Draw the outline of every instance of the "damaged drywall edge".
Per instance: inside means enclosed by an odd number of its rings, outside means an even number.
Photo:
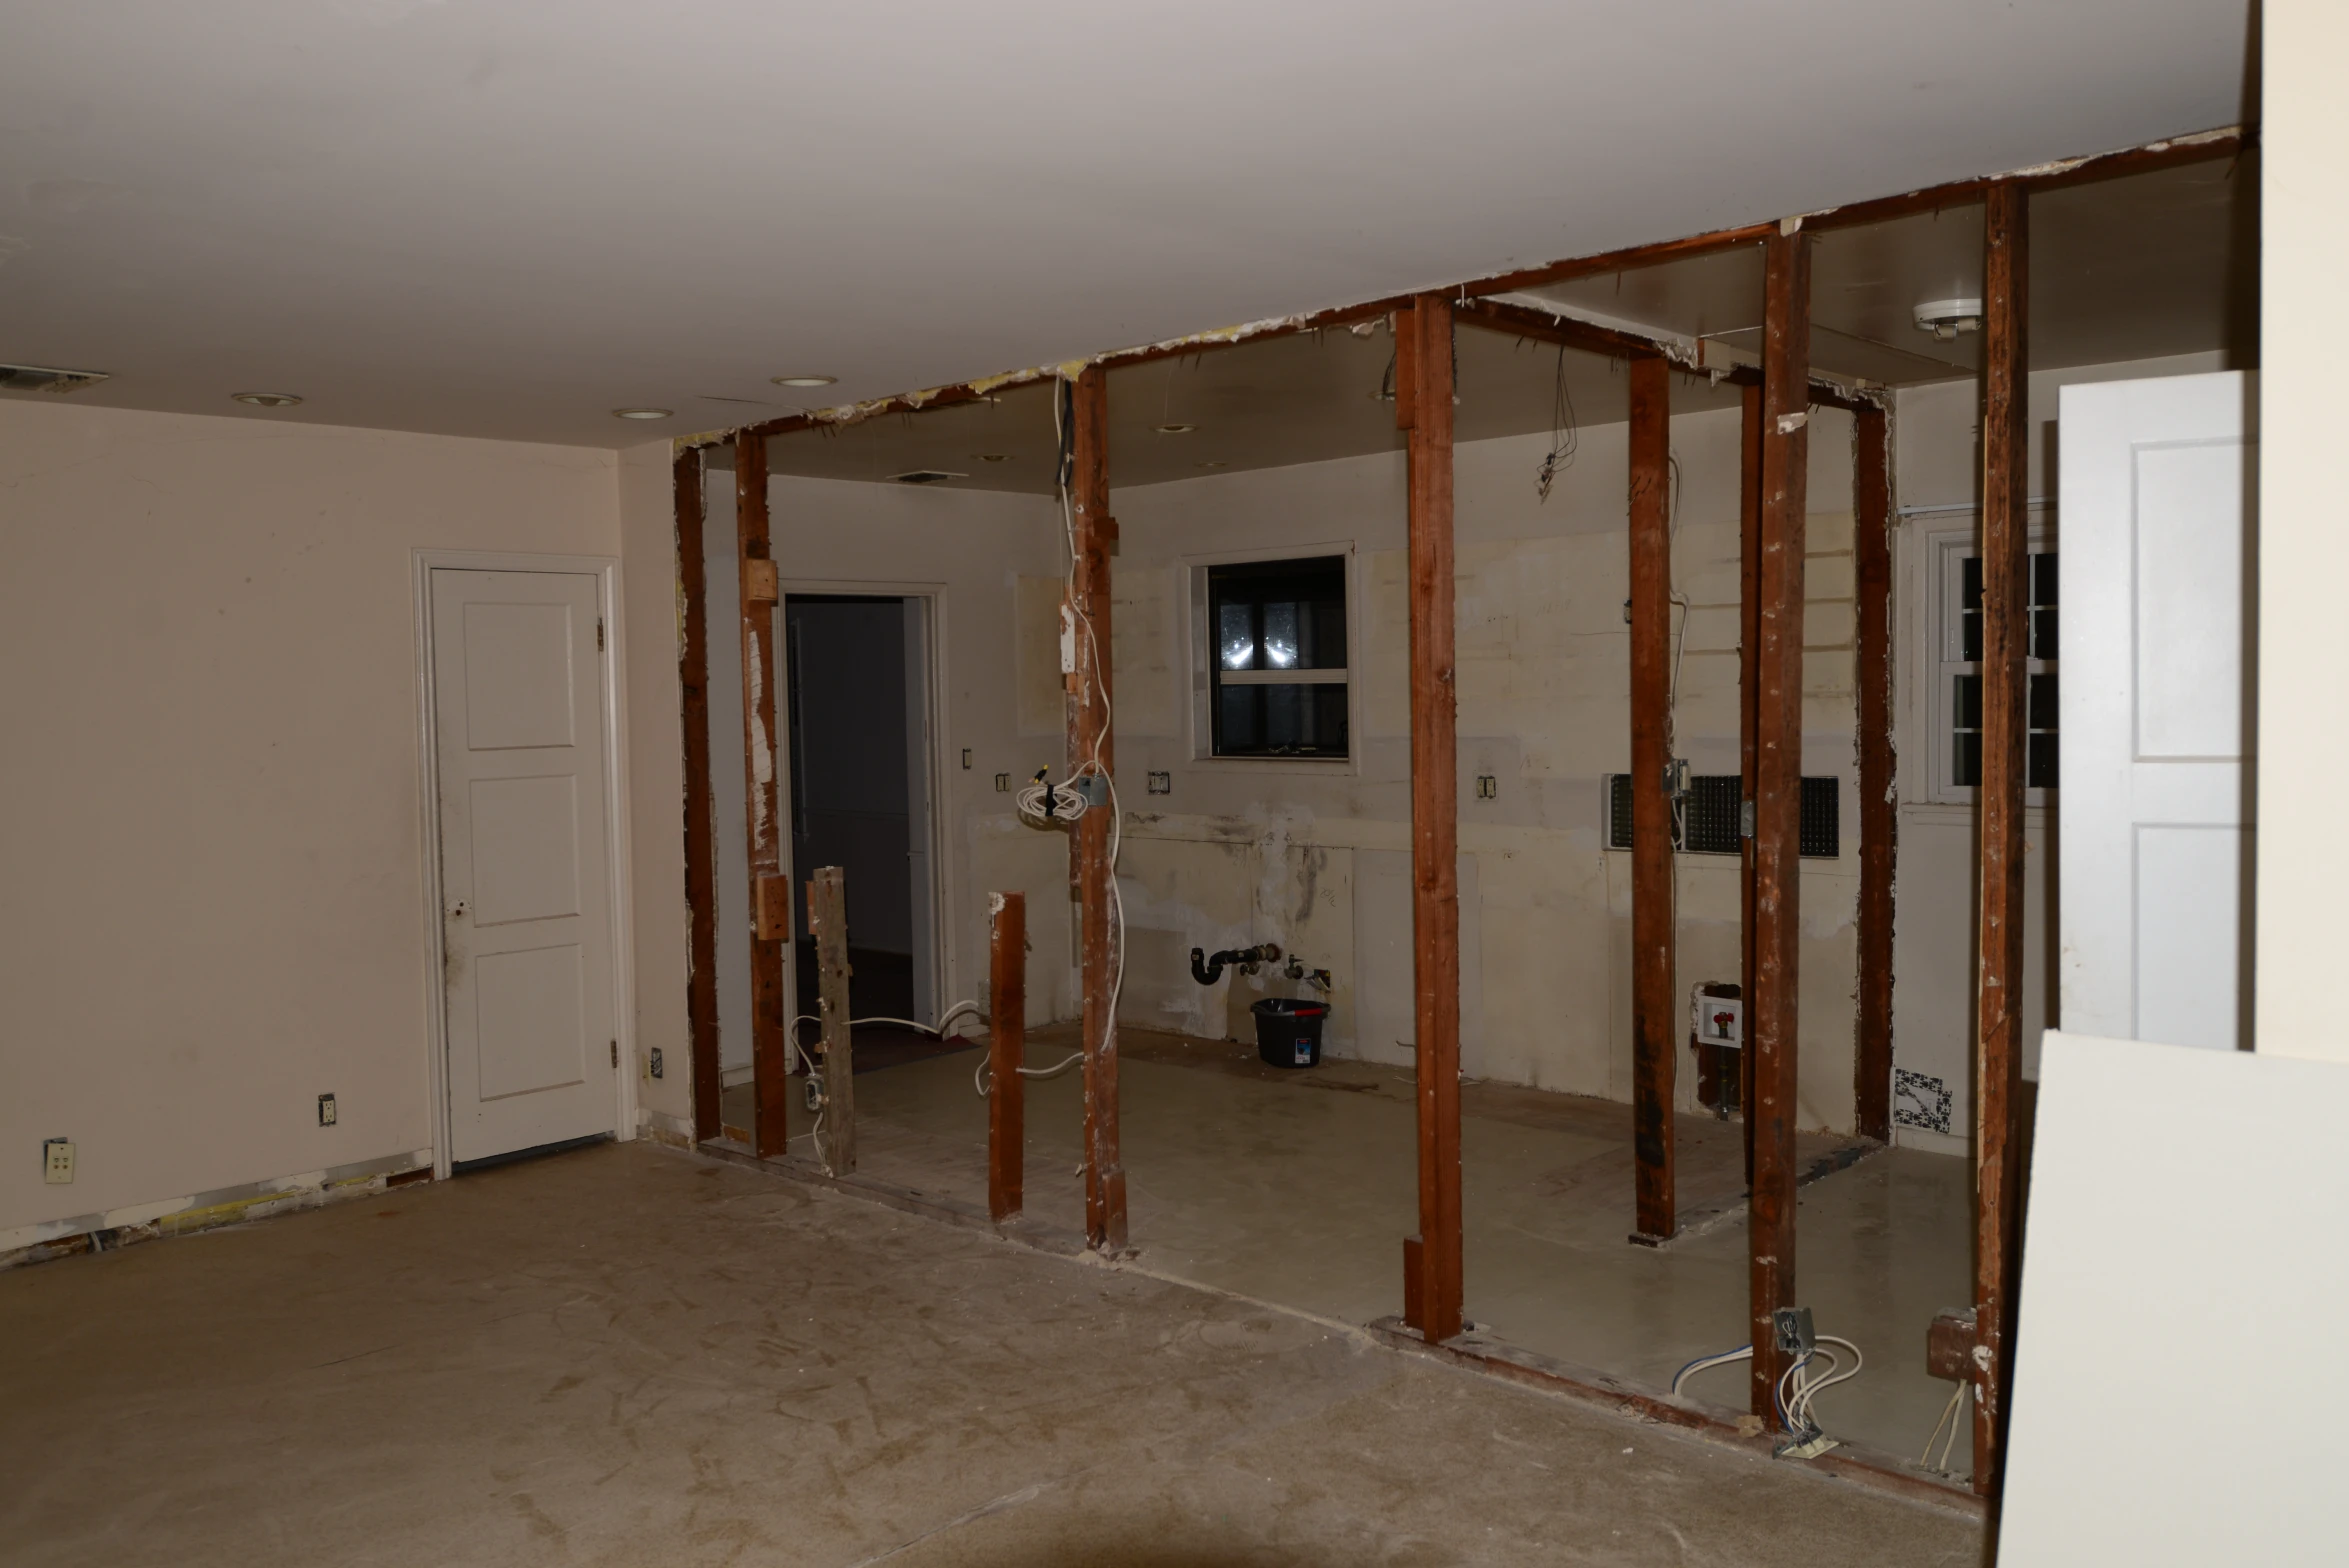
[[[382,1191],[389,1178],[415,1170],[431,1170],[433,1150],[421,1149],[397,1155],[247,1183],[193,1195],[145,1202],[63,1219],[39,1222],[0,1233],[0,1270],[85,1251],[111,1250],[115,1246],[197,1231]]]
[[[2105,158],[2131,153],[2159,154],[2176,149],[2188,149],[2227,141],[2244,139],[2244,127],[2235,125],[2190,134],[2171,137],[2131,147],[2114,149],[2101,153],[2059,159],[2010,171],[1990,178],[1999,181],[2045,178],[2069,173]]]

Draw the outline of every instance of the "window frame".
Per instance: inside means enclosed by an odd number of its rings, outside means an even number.
[[[1913,798],[1929,804],[1972,806],[1978,803],[1979,787],[1953,784],[1955,755],[1956,675],[1979,672],[1979,661],[1963,658],[1962,571],[1957,562],[1979,556],[1980,522],[1978,511],[1950,518],[1925,531],[1920,541],[1924,578],[1917,655],[1923,686],[1918,715],[1925,726],[1926,782]],[[2053,506],[2031,506],[2026,546],[2034,555],[2051,550],[2061,554]],[[2026,659],[2026,698],[2029,675],[2061,674],[2060,597],[2057,660]],[[2056,788],[2026,787],[2025,809],[2044,810],[2055,805]],[[2060,779],[2061,731],[2057,728],[2058,766]]]
[[[1191,765],[1210,769],[1293,770],[1325,775],[1333,770],[1359,772],[1363,747],[1361,700],[1362,642],[1362,560],[1356,542],[1301,543],[1183,556],[1185,662],[1189,677],[1186,748]],[[1346,610],[1346,664],[1343,670],[1300,671],[1314,684],[1342,684],[1346,689],[1348,749],[1345,756],[1271,755],[1225,755],[1214,752],[1214,666],[1220,644],[1209,622],[1213,606],[1208,574],[1212,567],[1333,558],[1340,558]],[[1251,684],[1270,684],[1254,677],[1277,672],[1247,672]]]

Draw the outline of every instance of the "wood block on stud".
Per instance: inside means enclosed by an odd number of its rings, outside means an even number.
[[[757,879],[755,907],[755,935],[759,941],[783,941],[789,938],[791,926],[791,890],[789,877],[784,875],[765,875]]]
[[[1977,1338],[1975,1313],[1971,1310],[1945,1309],[1929,1322],[1927,1332],[1927,1372],[1933,1377],[1953,1381],[1971,1381],[1975,1374],[1973,1352]]]
[[[771,559],[754,559],[744,561],[744,583],[746,597],[755,602],[776,602],[779,596],[777,564]]]

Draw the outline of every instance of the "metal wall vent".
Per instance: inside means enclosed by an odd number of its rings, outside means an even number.
[[[916,469],[888,476],[892,481],[913,485],[929,485],[949,480],[969,478],[968,474],[931,469]]]
[[[33,391],[61,395],[68,394],[111,378],[105,373],[13,364],[0,364],[0,389],[12,391]]]
[[[1736,775],[1701,775],[1690,778],[1690,792],[1681,811],[1681,831],[1674,847],[1683,853],[1737,855],[1742,853],[1742,780]],[[1838,858],[1840,850],[1839,787],[1833,776],[1808,776],[1802,779],[1799,854],[1806,858]],[[1632,841],[1630,780],[1626,774],[1606,775],[1608,815],[1607,848],[1628,851]]]

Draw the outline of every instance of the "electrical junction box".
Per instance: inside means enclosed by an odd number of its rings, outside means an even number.
[[[1743,1048],[1743,1001],[1736,987],[1708,983],[1695,986],[1692,998],[1692,1033],[1696,1044],[1735,1049]]]
[[[44,1141],[44,1181],[48,1184],[70,1184],[74,1179],[75,1145],[65,1138],[53,1138]]]
[[[1101,774],[1085,774],[1072,779],[1065,785],[1062,792],[1072,796],[1083,803],[1088,809],[1108,806],[1110,798],[1109,780]]]

